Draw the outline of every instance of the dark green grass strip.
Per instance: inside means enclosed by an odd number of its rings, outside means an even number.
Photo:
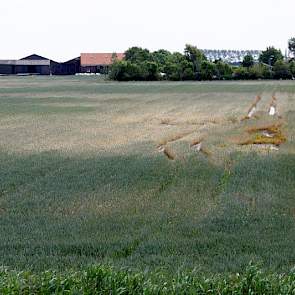
[[[231,275],[219,275],[208,277],[203,277],[190,272],[184,273],[180,272],[173,276],[168,276],[160,272],[144,273],[140,272],[136,273],[125,270],[115,270],[109,267],[99,266],[89,268],[83,271],[77,272],[58,273],[49,271],[38,274],[34,274],[26,272],[17,273],[17,272],[5,270],[0,271],[0,293],[3,294],[295,294],[295,272],[291,272],[283,275],[265,273],[255,266],[250,265],[244,273]]]

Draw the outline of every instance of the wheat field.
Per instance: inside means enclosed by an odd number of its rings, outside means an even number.
[[[251,261],[259,263],[267,270],[288,271],[295,265],[295,148],[294,142],[295,108],[295,85],[294,81],[188,82],[114,83],[91,77],[0,77],[0,265],[20,270],[76,269],[95,264],[105,264],[133,269],[165,269],[172,272],[181,269],[212,273],[242,271]],[[275,107],[275,115],[269,115],[271,105]]]

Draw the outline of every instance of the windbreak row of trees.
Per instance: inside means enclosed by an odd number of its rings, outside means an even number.
[[[145,81],[168,80],[174,81],[193,80],[221,80],[244,79],[290,79],[295,76],[295,60],[285,61],[280,50],[270,47],[260,54],[259,62],[254,62],[252,55],[247,55],[240,66],[232,66],[220,60],[212,62],[208,60],[201,50],[194,46],[190,45],[186,45],[183,54],[178,52],[174,53],[162,49],[154,52],[138,47],[132,47],[126,51],[124,60],[120,61],[114,60],[111,70],[109,75],[111,79],[121,81],[129,81],[133,80],[140,81]]]
[[[213,63],[209,62],[203,53],[195,47],[190,45],[186,45],[184,55],[178,52],[172,53],[166,50],[160,50],[153,52],[137,47],[132,47],[125,52],[125,59],[122,61],[115,61],[111,68],[110,77],[112,79],[121,81],[138,80],[147,80],[151,81],[164,79],[176,81],[185,80],[201,80],[222,79],[230,79],[232,76],[232,67],[220,60]]]

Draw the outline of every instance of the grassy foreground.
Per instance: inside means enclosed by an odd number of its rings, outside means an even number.
[[[105,267],[97,267],[89,268],[82,272],[72,272],[62,273],[46,272],[36,275],[25,272],[19,273],[4,270],[0,271],[0,293],[4,294],[95,294],[180,294],[271,294],[279,294],[290,295],[295,294],[295,272],[283,275],[276,275],[266,274],[251,264],[243,274],[229,275],[206,277],[202,277],[193,273],[179,273],[172,277],[168,277],[160,273],[134,273],[126,271],[115,271],[111,268]]]

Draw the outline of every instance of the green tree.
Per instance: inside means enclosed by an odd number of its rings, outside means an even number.
[[[195,80],[194,68],[193,63],[186,60],[184,60],[180,63],[181,71],[181,80]]]
[[[171,63],[173,62],[168,62],[165,66],[164,71],[168,80],[177,81],[181,80],[181,70],[179,64]]]
[[[125,53],[125,60],[134,63],[138,63],[146,61],[152,61],[152,54],[150,53],[148,49],[144,49],[139,47],[130,47]]]
[[[249,72],[248,68],[242,67],[238,67],[234,69],[234,75],[233,73],[234,78],[238,80],[242,80],[249,79]]]
[[[251,54],[247,54],[244,58],[242,64],[243,67],[247,67],[248,68],[254,65],[254,59],[252,55]]]
[[[119,80],[119,79],[122,75],[123,62],[124,63],[126,62],[124,61],[120,61],[122,62],[116,61],[114,61],[110,67],[109,76],[110,79],[115,80]]]
[[[200,50],[195,46],[188,44],[186,44],[184,52],[184,54],[188,61],[192,63],[193,65],[193,71],[195,72],[196,78],[200,75],[202,62],[207,60],[206,56],[205,56],[201,50]]]
[[[157,63],[159,67],[159,71],[163,72],[164,70],[164,68],[169,61],[169,57],[170,58],[172,54],[168,51],[163,49],[156,51],[152,53],[152,57],[153,61]]]
[[[139,80],[143,80],[142,75],[142,69],[137,64],[129,62],[130,61],[116,61],[111,67],[109,77],[114,80],[122,81]]]
[[[176,53],[171,54],[164,68],[164,72],[166,73],[167,77],[168,80],[172,80],[176,81],[183,80],[194,80],[195,78],[194,71],[194,67],[193,63],[187,60],[185,56],[180,53],[176,52]]]
[[[111,65],[111,70],[109,75],[110,79],[121,81],[139,80],[139,81],[143,80],[149,81],[154,80],[158,80],[160,75],[159,74],[159,65],[155,62],[151,61],[151,55],[144,49],[134,47],[126,51],[127,55],[127,59],[122,61],[114,60],[112,67]]]
[[[288,43],[288,47],[289,49],[293,54],[295,57],[295,37],[294,37],[290,39],[289,39]]]
[[[273,69],[274,73],[274,78],[279,79],[288,79],[292,78],[292,75],[289,69],[289,65],[282,60],[278,60],[274,65]]]
[[[277,49],[273,47],[268,47],[264,52],[263,50],[259,57],[259,61],[265,64],[268,64],[272,66],[279,60],[283,60],[283,56],[281,50]]]
[[[261,63],[254,65],[248,69],[249,73],[249,79],[266,79],[270,78],[270,74],[269,67]]]
[[[225,63],[220,60],[219,60],[215,62],[216,66],[216,72],[217,78],[221,80],[223,79],[227,80],[232,79],[233,70],[231,66],[229,64]]]
[[[150,81],[155,81],[159,79],[159,68],[157,62],[145,61],[142,63],[138,65],[140,66],[142,70],[141,74],[142,73],[141,77],[143,80]]]
[[[289,69],[293,77],[295,77],[295,61],[293,61],[289,63]]]
[[[201,79],[204,80],[211,80],[218,76],[217,75],[216,65],[214,63],[207,61],[203,61],[201,65]]]

